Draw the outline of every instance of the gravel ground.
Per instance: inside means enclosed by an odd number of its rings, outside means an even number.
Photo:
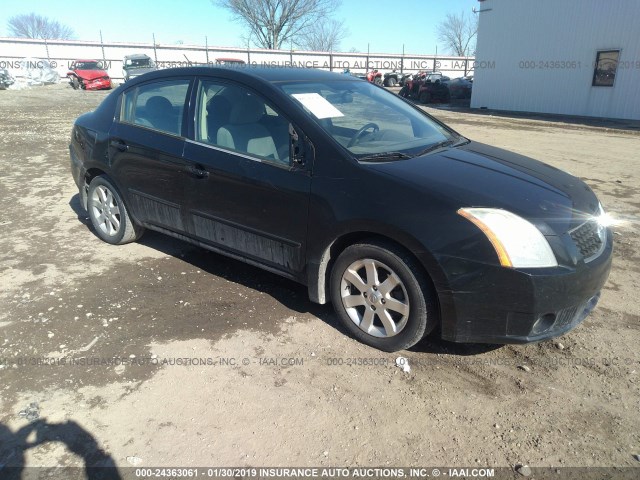
[[[345,335],[330,307],[311,304],[304,287],[257,269],[149,231],[138,243],[117,247],[99,241],[89,227],[69,171],[68,140],[74,117],[95,107],[107,93],[74,91],[63,84],[20,91],[0,91],[0,180],[0,301],[0,465],[75,466],[112,463],[118,466],[494,466],[640,466],[634,455],[640,454],[640,384],[639,223],[640,134],[619,129],[426,108],[465,136],[532,156],[582,177],[597,193],[608,210],[623,221],[616,229],[614,266],[598,308],[581,326],[563,337],[538,344],[519,346],[457,345],[430,338],[403,354],[411,367],[408,373],[396,366],[396,356],[371,349]]]

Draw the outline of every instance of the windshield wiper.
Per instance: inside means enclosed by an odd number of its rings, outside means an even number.
[[[402,152],[397,152],[391,151],[393,152],[385,152],[359,157],[356,158],[360,161],[380,161],[400,159],[406,159],[413,158],[413,156]]]
[[[436,150],[442,148],[454,145],[455,142],[452,140],[448,140],[440,142],[439,142],[428,147],[422,151],[415,155],[417,156],[421,156]]]

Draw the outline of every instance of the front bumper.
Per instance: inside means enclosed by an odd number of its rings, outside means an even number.
[[[100,80],[94,81],[84,81],[85,89],[88,90],[95,90],[110,89],[111,87],[111,80],[101,79]]]
[[[449,341],[471,343],[524,343],[535,342],[562,335],[582,322],[596,305],[602,288],[608,278],[612,259],[612,234],[608,232],[606,245],[601,254],[588,263],[581,262],[574,268],[563,267],[520,270],[488,265],[453,257],[442,257],[438,260],[445,273],[449,288],[438,291],[442,317],[442,338]]]

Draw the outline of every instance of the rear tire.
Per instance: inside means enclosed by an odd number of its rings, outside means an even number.
[[[395,87],[396,83],[396,79],[394,77],[391,77],[387,78],[387,86],[390,87]]]
[[[134,223],[131,219],[122,198],[117,189],[106,176],[102,175],[94,178],[89,185],[87,203],[87,209],[93,226],[97,235],[105,242],[116,245],[120,245],[132,242],[141,237],[144,232],[144,228]]]
[[[345,249],[337,259],[331,271],[330,286],[331,299],[338,317],[351,334],[360,341],[375,348],[390,352],[406,349],[414,345],[434,329],[438,322],[434,290],[421,269],[412,257],[394,245],[385,242],[371,241],[355,244]]]

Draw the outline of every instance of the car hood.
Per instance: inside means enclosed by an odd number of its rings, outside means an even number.
[[[103,77],[108,76],[107,72],[103,70],[81,70],[77,69],[79,70],[74,70],[74,73],[80,77],[87,80],[94,80],[94,79]]]
[[[598,213],[599,205],[597,198],[588,186],[578,178],[551,166],[527,157],[477,142],[470,142],[462,146],[449,148],[419,157],[381,164],[369,164],[375,169],[421,189],[427,196],[437,196],[438,201],[445,201],[453,209],[464,207],[486,207],[506,209],[531,221],[546,235],[562,234],[582,223],[588,218]]]

